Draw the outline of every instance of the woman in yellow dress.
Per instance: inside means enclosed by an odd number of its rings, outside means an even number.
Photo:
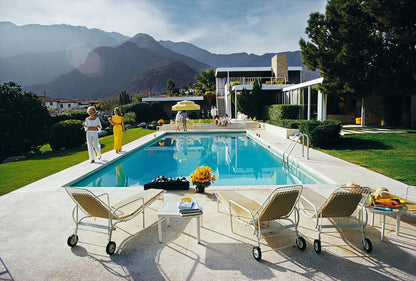
[[[116,150],[116,154],[120,152],[122,147],[122,135],[125,131],[124,122],[122,115],[121,117],[121,112],[119,108],[117,106],[114,110],[114,114],[112,118],[108,117],[109,122],[113,125],[114,143],[114,149]]]

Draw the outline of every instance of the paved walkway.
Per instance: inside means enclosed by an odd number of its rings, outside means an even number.
[[[146,213],[146,226],[143,230],[141,216],[122,225],[114,232],[112,240],[117,243],[116,253],[111,256],[106,255],[105,248],[107,241],[105,221],[91,219],[80,227],[78,245],[71,249],[66,244],[67,237],[73,233],[74,224],[70,216],[74,205],[62,187],[73,179],[90,172],[120,156],[112,151],[104,154],[100,162],[93,164],[86,161],[0,197],[0,259],[0,279],[13,280],[312,280],[416,280],[416,218],[406,215],[402,220],[399,237],[395,233],[395,219],[387,217],[385,242],[380,241],[380,222],[376,217],[375,226],[366,226],[366,233],[373,243],[374,251],[368,254],[359,246],[333,247],[340,244],[347,245],[362,243],[359,235],[353,231],[340,231],[323,237],[323,241],[332,247],[324,247],[320,256],[314,252],[312,244],[317,235],[312,221],[301,214],[299,231],[307,242],[307,250],[301,251],[293,247],[277,251],[263,252],[273,246],[295,241],[295,234],[289,229],[281,239],[269,238],[262,242],[263,256],[262,262],[256,262],[251,255],[251,250],[255,243],[251,228],[235,222],[235,233],[230,231],[229,219],[223,208],[217,213],[214,192],[222,188],[213,186],[207,189],[205,194],[195,194],[192,189],[185,191],[167,192],[165,199],[179,199],[185,195],[204,202],[204,214],[200,245],[196,241],[195,221],[186,219],[172,219],[169,229],[164,225],[163,243],[158,243],[157,226],[157,211],[163,202],[155,202]],[[303,158],[298,147],[292,155],[300,164],[328,179],[331,184],[307,186],[325,195],[332,191],[337,185],[352,181],[375,188],[383,185],[396,193],[403,192],[406,185],[381,175],[314,150],[310,150],[310,160]],[[124,188],[91,188],[95,193],[109,192],[112,203],[143,189],[139,187]],[[259,140],[278,149],[284,148],[288,141],[261,129]],[[250,187],[239,191],[259,201],[264,200],[272,187]],[[124,146],[123,150],[128,151],[151,140],[162,132],[157,132]],[[250,131],[252,135],[256,136],[257,131]]]
[[[379,133],[398,133],[396,134],[403,133],[408,133],[408,131],[404,130],[393,129],[382,127],[374,127],[370,126],[362,127],[359,125],[344,125],[341,130],[340,134],[342,135],[353,134],[358,134]]]

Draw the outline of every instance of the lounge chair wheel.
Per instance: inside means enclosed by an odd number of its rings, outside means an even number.
[[[257,246],[253,247],[252,252],[252,253],[255,260],[260,261],[262,257],[261,251],[260,247]]]
[[[68,246],[73,247],[77,244],[78,240],[78,236],[76,235],[72,235],[68,237],[67,244]]]
[[[371,252],[373,248],[370,239],[366,238],[363,241],[363,246],[366,252]]]
[[[112,255],[115,252],[116,248],[116,243],[112,241],[111,241],[107,244],[106,248],[106,252],[108,255]]]
[[[314,241],[314,249],[317,254],[319,254],[321,251],[321,241],[317,239],[315,240]]]
[[[296,240],[296,245],[298,249],[303,250],[306,248],[306,242],[304,238],[302,237],[298,237]]]

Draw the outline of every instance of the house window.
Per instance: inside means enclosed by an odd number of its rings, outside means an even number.
[[[63,108],[63,104],[60,104],[60,108]]]
[[[68,108],[72,107],[71,106],[71,104],[68,104]]]
[[[53,104],[53,102],[50,102],[50,106],[54,105]]]

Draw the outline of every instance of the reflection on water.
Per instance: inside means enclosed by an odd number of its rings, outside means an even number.
[[[126,183],[127,182],[123,167],[123,164],[119,164],[121,165],[116,166],[116,186],[121,187],[127,186]]]
[[[202,165],[211,167],[217,177],[216,186],[255,185],[275,185],[305,183],[317,183],[298,170],[294,171],[289,171],[282,166],[282,160],[245,134],[239,133],[230,134],[168,134],[163,138],[156,141],[152,144],[134,151],[107,167],[74,185],[79,186],[140,186],[151,181],[161,175],[168,177],[189,176],[196,168]]]

